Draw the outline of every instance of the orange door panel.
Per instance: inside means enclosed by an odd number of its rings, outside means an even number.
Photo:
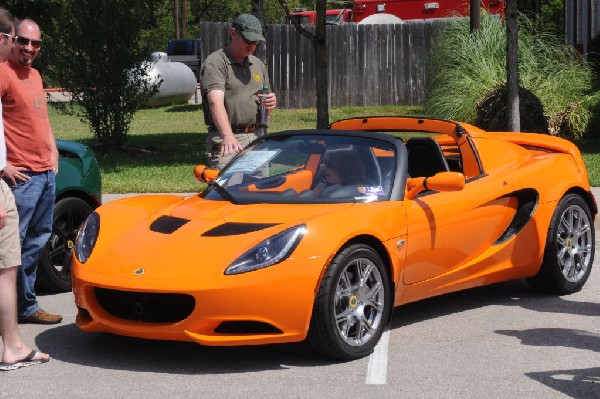
[[[407,256],[404,277],[405,284],[412,284],[444,274],[472,259],[484,251],[500,237],[513,218],[516,208],[516,200],[502,196],[510,192],[510,184],[503,179],[493,183],[488,176],[468,183],[463,190],[455,192],[434,193],[421,196],[407,202],[407,219],[408,231]]]

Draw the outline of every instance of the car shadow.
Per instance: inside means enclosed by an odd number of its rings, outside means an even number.
[[[79,330],[73,322],[46,330],[36,337],[36,345],[58,361],[90,367],[109,369],[191,375],[198,374],[223,374],[257,372],[268,370],[283,370],[289,367],[317,367],[341,363],[320,357],[309,351],[303,343],[229,347],[208,347],[189,342],[149,340],[99,333],[86,333]]]
[[[312,367],[327,366],[341,362],[317,356],[302,343],[231,347],[207,347],[188,342],[147,340],[100,333],[83,333],[73,323],[59,326],[45,330],[36,337],[36,345],[60,361],[92,367],[136,371],[148,371],[172,374],[224,374],[254,372],[283,369],[290,367]],[[600,315],[600,305],[595,303],[571,302],[558,297],[539,294],[532,290],[524,280],[514,280],[436,297],[405,305],[395,309],[390,325],[390,330],[432,319],[492,305],[517,306],[540,312],[549,312],[596,316]],[[591,337],[587,340],[576,339],[548,338],[545,331],[531,331],[522,332],[514,331],[495,331],[499,334],[513,335],[522,339],[523,344],[542,341],[550,346],[560,343],[578,348],[582,344],[584,349],[600,348],[599,337]],[[578,334],[573,330],[565,330],[563,334]],[[580,338],[585,336],[585,332],[579,332]]]
[[[570,301],[559,296],[542,294],[532,289],[524,279],[519,279],[470,289],[422,300],[397,307],[394,311],[390,326],[391,330],[416,323],[465,311],[493,305],[506,306],[515,306],[538,312],[559,313],[588,316],[600,316],[600,303]]]

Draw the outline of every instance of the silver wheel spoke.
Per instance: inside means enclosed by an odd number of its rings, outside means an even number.
[[[349,297],[351,294],[351,290],[347,288],[338,287],[338,289],[336,292],[336,297],[340,298],[343,297]]]
[[[383,286],[381,282],[377,282],[365,296],[365,300],[369,302],[370,303],[376,303],[376,299],[378,295],[378,294],[383,288]]]
[[[347,337],[349,336],[349,332],[352,326],[353,327],[356,323],[356,321],[354,317],[353,316],[349,316],[347,321],[344,326],[343,336]]]
[[[561,225],[562,225],[564,230],[568,232],[572,230],[571,220],[570,215],[572,213],[568,212],[561,217]]]
[[[563,269],[563,275],[568,278],[572,277],[575,264],[572,257],[569,257],[567,261],[566,263],[565,261],[565,266]]]
[[[557,254],[557,256],[559,259],[563,259],[568,256],[568,249],[566,246],[562,246],[564,247],[561,247]]]
[[[358,323],[359,327],[357,330],[357,335],[356,339],[358,343],[362,343],[363,341],[363,337],[367,337],[373,335],[375,331],[374,330],[369,322],[365,317],[362,317],[358,319]]]
[[[339,326],[342,322],[347,321],[352,314],[352,312],[350,308],[346,308],[342,313],[336,315],[336,322]]]
[[[557,238],[557,243],[558,243],[560,247],[565,247],[567,244],[567,239],[562,237],[560,234],[559,234]]]
[[[369,306],[377,312],[382,312],[383,310],[383,303],[382,303],[375,301],[369,301],[368,303],[368,307]]]
[[[362,286],[364,285],[371,274],[373,270],[374,266],[373,264],[369,264],[365,266],[363,271],[362,263],[359,263],[359,267],[358,268],[360,275],[360,280],[359,285]]]

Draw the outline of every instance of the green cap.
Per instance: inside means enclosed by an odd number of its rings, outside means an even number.
[[[234,19],[232,23],[232,27],[242,34],[247,40],[252,41],[260,41],[264,42],[266,41],[262,33],[262,27],[260,22],[254,15],[248,14],[241,14]]]

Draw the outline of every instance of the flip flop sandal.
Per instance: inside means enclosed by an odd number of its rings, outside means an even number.
[[[34,360],[35,356],[39,354],[36,350],[32,350],[25,358],[16,362],[12,363],[0,363],[0,371],[8,371],[15,370],[21,368],[38,364],[45,363],[49,361],[49,359],[40,359]]]

